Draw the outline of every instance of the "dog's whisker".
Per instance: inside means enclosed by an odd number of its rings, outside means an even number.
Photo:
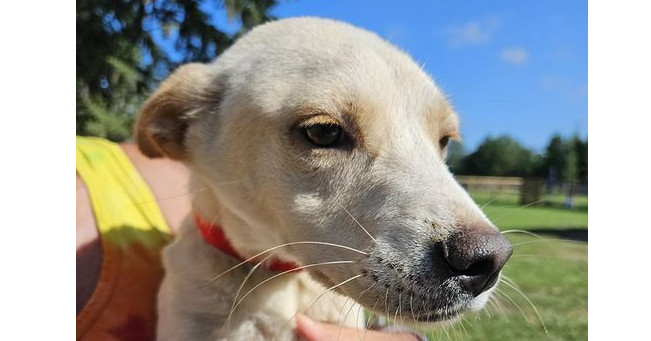
[[[340,320],[342,316],[343,312],[343,310],[350,299],[350,297],[347,297],[339,311],[339,315],[337,319],[337,323],[339,324],[339,330],[337,336],[336,341],[339,341],[340,336],[344,325],[346,317],[347,319],[348,314]],[[351,305],[351,310],[352,308],[355,305]],[[348,313],[351,311],[349,309]]]
[[[452,339],[451,334],[450,336],[448,329],[450,328],[447,326],[443,326],[442,331],[443,329],[443,331],[446,335],[449,340],[451,340]]]
[[[359,321],[359,315],[363,308],[363,306],[359,304],[358,303],[358,308],[356,316],[356,321]],[[359,328],[356,329],[357,335],[359,340],[363,340],[362,335]]]
[[[337,284],[330,287],[325,290],[312,301],[308,306],[301,309],[298,311],[306,311],[312,307],[316,302],[319,299],[329,291],[331,291],[339,287],[344,285],[349,282],[362,276],[364,275],[360,274],[359,275],[353,276]]]
[[[378,242],[377,241],[368,231],[343,205],[339,204],[340,208],[342,208],[355,222],[374,242]],[[398,271],[393,263],[394,262],[389,261],[389,265],[392,267],[398,277],[402,282],[404,286],[406,284],[404,280]]]
[[[398,306],[398,314],[400,319],[400,323],[403,324],[404,324],[404,320],[402,314],[402,293],[399,293]],[[397,322],[397,319],[396,320]]]
[[[515,286],[516,285],[514,281],[505,275],[503,274],[501,274],[500,278],[500,282],[506,283],[507,282]]]
[[[388,295],[389,291],[387,287],[385,294],[385,311],[389,312],[388,311]],[[388,322],[388,316],[387,318],[387,324]]]
[[[491,203],[495,201],[498,197],[498,196],[499,195],[495,196],[486,203],[483,205],[482,205],[480,209],[483,210]]]
[[[413,308],[413,293],[411,293],[410,296],[410,308],[412,319],[412,321],[416,321],[416,320]]]
[[[357,302],[359,302],[365,293],[369,291],[370,289],[374,287],[376,283],[374,283],[360,293],[360,295],[354,300]]]
[[[506,312],[502,304],[499,299],[500,296],[496,295],[491,295],[488,302],[495,308],[496,312],[502,316],[506,316]],[[497,289],[496,287],[496,291],[500,289]]]
[[[462,323],[460,325],[463,330],[463,333],[467,335],[468,333],[468,332],[462,320]]]
[[[375,238],[369,233],[367,229],[362,226],[362,225],[343,205],[339,204],[339,205],[355,222],[374,242],[377,242]]]
[[[284,271],[274,275],[262,281],[255,286],[251,289],[239,300],[235,306],[234,311],[238,307],[247,296],[262,285],[274,279],[287,274],[300,270],[313,267],[326,265],[345,264],[350,264],[355,263],[358,261],[343,260],[341,261],[334,261],[317,263],[300,266],[296,268]]]
[[[543,239],[540,239],[531,241],[527,241],[518,243],[511,244],[514,249],[517,245],[518,246],[529,244],[538,243],[553,242],[566,243],[580,245],[585,245],[585,242],[572,240],[557,238],[547,238]]]
[[[403,312],[402,304],[400,304],[399,318],[400,318],[401,325],[405,325],[405,320]],[[399,294],[399,299],[401,295],[402,294]],[[401,301],[401,299],[398,300]]]
[[[360,294],[356,301],[359,302],[359,301],[364,294],[369,290],[373,288],[377,283],[375,282],[372,284]],[[359,314],[360,312],[363,308],[361,304],[358,304],[358,310],[356,316],[356,321],[359,321]],[[362,339],[361,338],[361,337],[359,329],[357,331],[358,338]],[[375,308],[375,307],[376,306],[372,307]]]
[[[288,323],[295,318],[298,313],[302,311],[306,311],[310,309],[320,298],[328,292],[333,290],[350,282],[358,278],[363,276],[363,274],[359,274],[349,278],[322,291],[316,298],[312,300],[310,304],[305,307],[298,309],[296,313],[295,313],[287,320],[286,320],[284,324],[275,335],[272,341],[276,339],[282,330],[284,330]]]
[[[153,200],[143,201],[133,203],[129,203],[129,205],[136,205],[136,206],[154,203],[159,203],[170,200],[177,199],[182,197],[189,196],[202,192],[207,191],[212,189],[207,186],[204,187],[185,192],[174,195],[157,198]],[[220,183],[214,184],[217,186],[236,184],[241,183],[241,179],[236,181],[231,181]]]
[[[491,319],[490,309],[483,309],[482,312],[486,314],[489,319]],[[490,300],[489,301],[490,303]]]
[[[227,324],[230,329],[230,324],[232,317],[232,315],[235,310],[236,303],[243,288],[245,284],[248,280],[259,267],[266,261],[274,255],[272,254],[267,256],[254,266],[251,269],[240,285],[235,295],[230,311],[225,323],[222,326],[222,331]]]
[[[533,303],[514,283],[509,282],[513,282],[505,276],[504,275],[505,280],[502,282],[506,285],[514,290],[525,299],[525,300],[532,308],[541,324],[546,335],[548,335],[548,331],[537,308]]]
[[[501,314],[495,302],[495,295],[493,295],[488,299],[487,304],[487,309],[485,310],[494,310],[495,313],[498,314],[502,315]]]
[[[227,185],[238,184],[244,182],[241,180],[234,180],[232,181],[220,182],[212,184],[216,187]]]
[[[389,312],[388,311],[388,297],[389,289],[387,288],[385,292],[385,311]],[[391,332],[391,320],[389,317],[389,315],[386,316],[386,320],[387,328],[389,328]],[[394,335],[391,335],[391,339],[392,337]]]
[[[168,196],[160,198],[156,198],[153,200],[135,202],[131,202],[126,205],[130,206],[137,206],[155,203],[160,203],[169,200],[171,200],[187,196],[193,195],[200,192],[205,191],[211,189],[207,187],[203,187],[205,188],[202,188],[186,192],[170,196]]]
[[[364,255],[369,255],[366,252],[344,245],[325,242],[313,241],[300,241],[294,242],[286,243],[272,247],[266,250],[262,251],[247,259],[242,261],[234,266],[230,268],[218,275],[209,280],[208,283],[209,284],[217,280],[226,274],[243,265],[248,263],[257,258],[267,253],[281,248],[290,246],[295,245],[319,245],[336,247],[341,248],[358,253]]]
[[[449,327],[452,334],[453,339],[454,339],[458,338],[459,332],[457,330],[457,324],[453,324]]]
[[[501,234],[517,233],[521,233],[527,235],[537,238],[542,239],[543,237],[537,234],[533,233],[529,231],[516,229],[512,229],[510,230],[500,231]]]
[[[374,312],[377,305],[381,299],[381,296],[378,296],[378,298],[371,309],[371,313],[368,317],[365,324],[365,329],[363,335],[363,340],[365,340],[366,334],[370,326],[371,319],[375,317],[375,318],[377,322],[377,317],[375,313]],[[374,285],[376,284],[375,282]]]
[[[515,306],[522,315],[524,319],[528,322],[530,322],[528,318],[523,310],[517,302],[513,299],[505,292],[497,288],[495,293],[499,296],[504,298],[508,301],[514,306]]]
[[[532,254],[517,254],[511,256],[511,259],[516,258],[535,258],[554,259],[559,259],[560,257],[556,255],[550,255]],[[568,259],[564,259],[562,260],[566,260]]]
[[[519,207],[512,211],[507,212],[493,219],[496,224],[501,220],[507,217],[514,212],[516,212],[523,209],[542,202],[547,201],[547,199],[541,199],[536,201],[535,201],[525,205],[523,205]]]
[[[398,306],[395,313],[394,312],[394,317],[392,321],[394,326],[392,329],[390,326],[391,337],[391,339],[392,341],[395,334],[395,327],[397,324],[397,320],[398,313],[400,309],[400,296],[399,294]]]

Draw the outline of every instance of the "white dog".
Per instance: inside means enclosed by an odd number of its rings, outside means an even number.
[[[453,319],[465,311],[480,309],[487,301],[512,248],[450,174],[445,162],[447,140],[458,137],[458,121],[449,103],[427,74],[406,55],[374,34],[337,21],[297,17],[261,25],[245,35],[211,64],[188,64],[177,69],[148,100],[137,123],[136,136],[140,149],[152,158],[165,156],[185,162],[191,168],[194,217],[188,217],[175,241],[164,252],[165,278],[159,293],[159,340],[221,340],[294,339],[292,317],[300,311],[317,320],[363,327],[357,304],[386,316],[408,322],[435,322]]]

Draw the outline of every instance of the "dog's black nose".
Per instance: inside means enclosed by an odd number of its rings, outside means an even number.
[[[443,254],[453,276],[457,278],[462,287],[476,296],[493,286],[497,280],[500,271],[512,253],[512,246],[504,236],[495,230],[473,229],[465,229],[448,237],[443,244]]]

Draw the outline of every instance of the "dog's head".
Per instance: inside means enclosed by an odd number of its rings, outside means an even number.
[[[246,256],[285,243],[308,241],[333,244],[299,244],[279,249],[280,256],[303,265],[345,260],[355,263],[314,266],[308,270],[315,279],[377,312],[430,322],[452,318],[464,311],[479,309],[485,304],[502,267],[511,254],[511,247],[454,179],[445,163],[447,141],[458,137],[458,121],[453,109],[429,76],[405,54],[372,33],[332,20],[301,18],[272,22],[252,30],[211,64],[189,64],[178,69],[147,102],[137,124],[136,139],[142,151],[152,157],[165,156],[188,163],[196,179],[213,197],[195,197],[195,206],[206,214],[217,214],[230,240]]]

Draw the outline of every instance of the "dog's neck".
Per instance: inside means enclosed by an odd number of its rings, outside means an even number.
[[[264,253],[257,257],[245,258],[235,249],[226,236],[221,226],[205,221],[198,213],[194,213],[194,218],[195,224],[199,230],[203,238],[207,243],[220,250],[224,253],[241,261],[256,264],[263,262],[265,267],[273,271],[285,273],[285,272],[300,271],[299,265],[293,262],[286,261],[273,257],[271,252],[268,254]]]
[[[235,214],[222,205],[214,192],[197,176],[191,176],[191,188],[199,188],[194,191],[192,203],[193,211],[193,221],[198,231],[209,245],[218,249],[228,256],[244,261],[254,257],[249,263],[265,262],[265,267],[275,271],[288,271],[298,268],[299,264],[285,254],[283,248],[274,247],[282,244],[282,240],[270,240],[273,235],[255,233],[252,228]]]

